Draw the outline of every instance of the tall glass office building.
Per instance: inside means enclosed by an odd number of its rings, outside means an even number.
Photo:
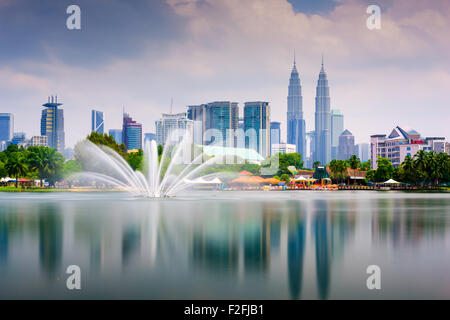
[[[206,138],[205,145],[212,145],[227,147],[237,147],[237,135],[239,123],[239,110],[237,102],[223,101],[219,102],[214,102],[206,104]]]
[[[248,102],[244,104],[244,120],[245,142],[245,147],[248,149],[252,149],[259,153],[262,157],[267,158],[270,154],[270,107],[268,102]]]
[[[331,110],[331,159],[337,159],[338,155],[339,138],[341,134],[344,130],[344,115],[338,110],[335,109]]]
[[[193,142],[198,145],[204,145],[204,135],[206,131],[206,105],[202,104],[203,105],[194,105],[188,106],[187,117],[190,120],[192,120],[193,133]]]
[[[12,140],[14,131],[14,118],[13,114],[9,113],[0,113],[0,142],[5,141],[5,142],[10,141]]]
[[[92,110],[91,121],[91,130],[92,132],[96,132],[102,134],[104,133],[104,116],[103,112],[95,110]]]
[[[116,142],[116,143],[121,144],[123,143],[123,139],[122,130],[120,129],[110,129],[109,131],[109,135],[113,137]]]
[[[329,89],[327,75],[324,70],[324,65],[322,59],[322,65],[317,85],[315,102],[316,106],[315,113],[315,140],[314,161],[320,161],[321,165],[326,165],[331,159],[331,119],[330,102]]]
[[[41,136],[47,136],[48,140],[48,146],[55,149],[59,152],[63,152],[65,148],[64,116],[64,110],[59,108],[63,104],[57,102],[57,97],[52,96],[48,98],[48,103],[42,105],[46,108],[42,110],[41,123]]]
[[[126,150],[135,150],[142,149],[142,125],[133,120],[128,114],[124,113],[123,118],[123,141],[126,147]]]
[[[280,135],[281,127],[281,123],[279,122],[271,122],[270,125],[270,140],[271,150],[270,155],[274,155],[273,149],[272,145],[277,144],[278,146],[281,142],[281,133]]]

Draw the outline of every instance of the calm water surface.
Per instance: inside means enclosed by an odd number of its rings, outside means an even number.
[[[137,199],[121,193],[0,193],[0,299],[32,298],[99,299],[129,298],[138,299],[309,299],[450,298],[450,194],[424,194],[356,191],[352,192],[193,192],[171,199]],[[82,288],[79,292],[66,290],[66,267],[74,264],[81,267]],[[381,267],[381,290],[368,290],[366,286],[366,267],[373,264]]]

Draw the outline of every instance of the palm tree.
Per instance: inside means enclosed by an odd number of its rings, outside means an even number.
[[[442,152],[437,155],[437,160],[438,170],[437,168],[438,174],[437,173],[438,179],[444,179],[448,174],[450,171],[450,155],[447,154],[443,152]]]
[[[431,179],[429,180],[434,180],[434,184],[438,184],[440,174],[439,171],[437,159],[437,155],[435,151],[432,151],[427,154],[427,176]]]
[[[428,161],[427,157],[427,153],[423,150],[419,150],[414,156],[414,165],[422,179],[426,179],[427,177]]]
[[[18,188],[18,181],[20,176],[24,176],[27,172],[27,168],[24,157],[17,152],[13,152],[15,153],[10,154],[7,161],[5,165],[5,169],[11,177],[15,177],[16,179],[16,188]]]
[[[27,154],[29,169],[34,171],[35,169],[38,173],[38,176],[40,180],[40,186],[42,187],[45,174],[46,170],[48,170],[48,164],[47,160],[45,147],[39,147],[31,149],[30,147],[28,154],[27,152]]]
[[[416,170],[414,162],[410,155],[407,155],[401,165],[401,168],[404,173],[404,178],[409,182],[415,182],[412,180],[415,180],[415,170]]]
[[[63,169],[64,163],[64,156],[56,151],[55,149],[49,148],[45,148],[45,162],[46,166],[45,170],[44,177],[48,179],[50,184],[53,185],[55,181],[56,181],[60,178],[62,167]]]
[[[355,155],[352,155],[348,161],[349,165],[351,169],[358,169],[360,167],[361,163],[360,159]]]

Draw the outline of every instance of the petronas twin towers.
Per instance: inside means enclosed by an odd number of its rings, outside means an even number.
[[[325,166],[331,159],[331,115],[329,89],[327,75],[324,70],[323,57],[322,64],[316,89],[315,108],[315,123],[313,156],[313,161],[318,161]],[[291,73],[288,96],[287,117],[287,143],[296,145],[297,152],[301,154],[304,160],[306,159],[306,145],[305,122],[303,115],[303,110],[301,88],[299,74],[297,70],[295,58],[294,59],[294,65]]]

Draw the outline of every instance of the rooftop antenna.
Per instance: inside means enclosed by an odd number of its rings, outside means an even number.
[[[55,103],[57,103],[57,94],[55,97]]]
[[[173,98],[171,98],[171,114],[173,114]]]

